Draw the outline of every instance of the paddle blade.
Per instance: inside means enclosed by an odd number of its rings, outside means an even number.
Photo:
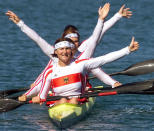
[[[20,102],[12,99],[0,99],[0,112],[5,112],[15,109],[23,104],[23,103]]]
[[[140,62],[131,66],[124,70],[120,72],[110,74],[111,76],[116,75],[126,75],[131,76],[142,75],[154,72],[154,59],[150,60],[148,60],[146,61]]]
[[[0,98],[3,98],[9,95],[13,95],[12,94],[24,91],[26,91],[30,88],[21,88],[17,89],[12,89],[1,91],[0,92]]]
[[[154,92],[154,79],[150,80],[149,80],[138,82],[136,82],[125,84],[115,88],[102,88],[104,89],[97,88],[99,89],[95,88],[93,88],[90,90],[96,91],[107,92],[111,92],[116,91],[118,95],[119,94],[153,94]]]

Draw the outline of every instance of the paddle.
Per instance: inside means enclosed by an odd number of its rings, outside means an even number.
[[[124,75],[133,76],[146,74],[154,72],[154,59],[150,60],[148,60],[134,64],[130,66],[124,70],[123,71],[110,74],[111,76],[116,75]]]
[[[12,89],[1,91],[0,92],[0,98],[3,98],[9,95],[13,95],[12,94],[24,91],[26,91],[30,88],[21,88],[17,89]]]
[[[154,79],[150,79],[152,80],[140,81],[142,82],[136,82],[125,84],[115,88],[107,87],[109,88],[90,88],[89,91],[93,91],[97,92],[95,91],[100,92],[100,91],[103,92],[110,92],[114,91],[118,93],[116,94],[154,94]]]
[[[133,76],[146,74],[154,72],[154,59],[150,60],[148,60],[134,64],[130,66],[122,71],[110,74],[109,73],[110,76],[119,75],[124,75]],[[93,79],[97,77],[95,76],[91,76],[93,77],[89,77],[88,79]]]
[[[89,92],[84,94],[80,96],[80,98],[87,97],[105,96],[111,95],[124,94],[154,94],[154,79],[150,80],[138,82],[136,82],[125,84],[119,87],[115,88],[99,88],[93,89],[96,91],[92,92]],[[12,110],[24,104],[30,103],[28,102],[20,102],[13,99],[0,99],[0,112],[4,112]],[[61,99],[62,98],[67,96],[51,96],[46,100],[48,101],[52,101]]]
[[[0,99],[0,112],[6,112],[14,109],[22,105],[22,104],[26,104],[27,103],[22,103],[16,100],[12,99]]]
[[[80,95],[80,98],[89,97],[104,96],[109,95],[124,94],[149,94],[153,95],[154,93],[154,79],[150,79],[152,80],[140,81],[142,82],[136,82],[125,84],[115,88],[108,87],[106,88],[90,88],[89,91],[95,91],[93,92],[88,92],[84,94]],[[60,100],[58,99],[62,98],[66,96],[51,96],[50,99],[48,97],[48,100],[52,100],[50,101],[56,100]]]

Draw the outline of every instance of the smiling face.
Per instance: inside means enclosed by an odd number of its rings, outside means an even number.
[[[73,57],[73,53],[75,49],[75,45],[73,41],[71,39],[67,38],[60,38],[58,39],[57,39],[55,43],[55,48],[54,46],[55,50],[55,54],[58,58],[58,64],[61,66],[65,66],[69,64],[70,64],[71,61]]]
[[[55,54],[56,54],[59,60],[59,62],[58,62],[60,66],[65,66],[69,64],[72,58],[72,49],[69,47],[61,47],[63,48],[59,48],[55,50]]]

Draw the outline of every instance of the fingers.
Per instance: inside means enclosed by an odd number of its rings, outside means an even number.
[[[107,10],[108,9],[110,8],[110,3],[106,3],[103,7],[103,9]]]
[[[16,15],[11,11],[10,10],[5,13],[7,16],[11,16]]]
[[[27,96],[25,94],[23,95],[18,97],[18,100],[23,102],[27,100]]]
[[[41,100],[39,96],[36,96],[32,98],[32,103],[37,104],[38,104],[42,105],[45,101],[46,100]]]
[[[114,85],[114,87],[117,87],[122,85],[122,83],[118,82],[117,81]]]
[[[130,8],[125,8],[125,4],[124,6],[123,4],[119,11],[119,14],[124,17],[129,18],[132,16],[132,11],[130,11]]]
[[[134,46],[135,41],[135,37],[133,35],[130,46],[131,48],[131,50]]]
[[[98,13],[99,11],[99,18],[103,20],[106,18],[109,12],[110,8],[110,4],[108,3],[107,3],[102,7],[100,7]]]
[[[132,47],[134,43],[135,39],[135,37],[133,35],[130,45],[130,47]]]
[[[131,52],[137,50],[139,48],[139,44],[136,40],[135,42],[135,38],[133,36],[130,44],[129,49]]]
[[[104,6],[99,8],[99,9],[103,11],[111,9],[110,8],[110,3],[106,3]]]
[[[105,13],[108,14],[108,13],[110,9],[110,3],[106,3],[104,7],[103,8]]]
[[[135,39],[135,37],[133,35],[131,42],[131,44],[133,44]]]
[[[130,10],[130,8],[124,8],[126,9],[122,9],[126,11]]]
[[[15,17],[17,15],[11,11],[7,11],[5,14],[8,16],[13,17]]]
[[[99,7],[98,12],[100,16],[101,12],[102,7]]]
[[[130,8],[126,8],[125,10],[124,8],[123,15],[125,17],[130,18],[132,15],[132,11],[128,11],[131,9]]]
[[[122,12],[125,7],[125,3],[124,5],[122,5],[119,11]]]
[[[9,15],[9,20],[13,21],[16,25],[20,20],[18,16],[16,14],[9,10],[10,11],[8,11],[5,13],[8,17]]]
[[[139,43],[136,41],[135,40],[133,47],[134,45],[134,49],[132,51],[138,50],[139,46]]]

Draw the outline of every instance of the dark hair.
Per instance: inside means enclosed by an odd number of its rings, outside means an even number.
[[[76,30],[78,32],[77,26],[76,28],[74,25],[67,25],[66,27],[65,25],[64,32],[71,29],[72,30]]]
[[[78,35],[78,39],[80,39],[80,37],[79,33],[75,30],[70,28],[70,29],[67,30],[63,32],[62,37],[63,38],[68,34],[72,33],[76,33]]]

